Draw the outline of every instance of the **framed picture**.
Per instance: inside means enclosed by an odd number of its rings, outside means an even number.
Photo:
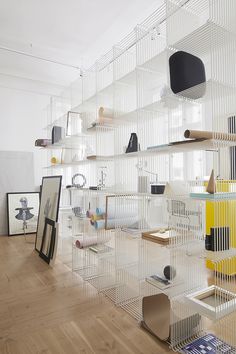
[[[42,259],[43,259],[49,264],[52,258],[53,258],[55,245],[56,239],[56,225],[55,221],[45,218],[45,221],[43,234],[41,246],[39,254]]]
[[[39,192],[29,192],[19,193],[7,193],[7,204],[8,226],[8,236],[36,233],[37,229],[38,216],[39,210]]]
[[[46,177],[43,177],[42,182],[41,195],[37,231],[35,243],[35,249],[40,253],[43,237],[43,235],[45,224],[46,217],[47,218],[55,222],[59,221],[58,220],[59,208],[60,200],[61,186],[62,176],[50,176]]]
[[[70,136],[78,134],[80,134],[82,130],[82,123],[81,114],[78,112],[68,111],[67,114],[66,132],[66,136]]]

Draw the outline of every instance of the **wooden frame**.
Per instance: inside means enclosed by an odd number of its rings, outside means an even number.
[[[39,252],[40,252],[42,241],[44,229],[45,222],[45,218],[51,219],[52,220],[56,222],[58,221],[59,209],[60,200],[61,188],[62,176],[48,176],[42,178],[42,187],[40,205],[39,209],[38,224],[36,237],[35,242],[35,250]],[[52,181],[54,178],[56,183],[58,184],[54,186],[54,194],[57,193],[57,200],[54,200],[53,199],[53,203],[50,200],[48,201],[52,204],[51,205],[54,203],[54,207],[56,208],[51,211],[51,215],[45,215],[45,204],[46,206],[45,198],[50,199],[50,194],[49,194],[51,186],[48,191],[45,187],[46,180],[47,181]],[[41,238],[41,243],[39,242],[40,240]],[[54,199],[55,199],[55,195],[54,195]]]
[[[74,119],[71,116],[71,114],[77,114],[80,119],[80,114],[79,112],[69,111],[67,112],[66,125],[66,130],[65,135],[68,136],[72,136],[72,134],[69,134],[69,127],[71,123],[71,119]]]
[[[15,236],[27,234],[35,234],[37,231],[38,216],[39,212],[40,204],[40,193],[38,192],[9,192],[11,193],[7,193],[7,220],[8,232],[8,236]],[[19,204],[21,198],[25,197],[29,195],[36,195],[38,196],[37,201],[37,209],[36,214],[31,214],[30,210],[34,211],[34,207],[27,207],[27,208],[29,215],[33,215],[32,217],[33,219],[34,215],[37,219],[36,225],[35,229],[28,231],[30,232],[25,231],[19,232],[13,232],[11,231],[10,218],[9,207],[10,209],[10,200],[9,200],[11,195],[17,196],[18,195],[20,199],[19,200]],[[24,224],[24,215],[23,217],[24,212],[23,207],[16,208],[13,210],[19,210],[18,215],[21,214],[19,219],[15,216],[16,220],[17,218],[20,222],[21,219]],[[24,231],[24,225],[23,227],[22,231],[23,229]]]
[[[45,223],[44,228],[42,241],[40,250],[39,255],[43,260],[49,264],[51,260],[52,259],[53,259],[55,245],[56,235],[55,221],[45,218]],[[47,240],[47,230],[48,226],[51,226],[52,230],[51,231],[50,240]],[[45,247],[46,247],[47,251],[47,252],[44,251]],[[47,243],[45,246],[45,242],[47,242]]]

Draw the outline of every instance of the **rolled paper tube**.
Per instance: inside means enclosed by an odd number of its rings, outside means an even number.
[[[107,226],[106,224],[107,229],[112,229],[116,227],[128,227],[132,225],[138,221],[138,217],[125,217],[127,218],[113,219],[108,219],[107,222]]]
[[[127,205],[121,205],[113,206],[115,205],[110,207],[109,205],[107,215],[108,219],[122,219],[128,217],[136,217],[138,213],[137,208],[133,208],[132,206]],[[105,218],[106,212],[105,214],[105,209],[101,208],[97,208],[96,210],[96,214],[98,215],[102,214]]]
[[[135,217],[138,215],[138,211],[135,204],[135,209],[133,205],[110,205],[112,206],[108,206],[107,217],[109,219],[121,219],[129,217]],[[96,210],[96,214],[100,214],[101,213],[105,215],[106,215],[105,210],[101,208],[97,208]]]
[[[184,136],[185,138],[196,139],[212,139],[230,141],[236,141],[236,134],[225,133],[217,132],[204,131],[192,130],[187,130],[184,132]]]
[[[108,124],[113,122],[113,119],[112,118],[100,117],[98,121],[95,123],[102,124],[108,123]]]
[[[92,237],[90,237],[79,240],[76,240],[75,244],[77,248],[81,249],[87,247],[94,245],[106,243],[110,241],[111,239],[112,238],[108,236],[100,238],[96,236]]]
[[[113,210],[109,210],[107,216],[108,219],[120,219],[131,218],[135,218],[138,214],[138,213],[137,209],[131,210],[126,209],[122,210],[123,209],[119,209],[112,211]]]
[[[76,240],[75,244],[77,248],[81,248],[81,241],[77,240]]]
[[[101,215],[105,214],[105,209],[103,208],[97,207],[96,210],[96,215]]]
[[[100,229],[104,229],[105,227],[105,219],[101,219],[103,220],[96,220],[94,223],[94,225],[95,229],[100,230]]]
[[[116,227],[128,227],[132,225],[139,220],[138,219],[137,217],[131,217],[131,218],[113,219],[108,219],[106,223],[105,222],[105,220],[99,220],[95,221],[94,225],[97,230],[105,228],[105,225],[107,229],[113,229]]]
[[[108,108],[100,107],[98,111],[98,114],[99,120],[103,120],[104,118],[108,118],[112,119],[114,117],[114,113],[113,109]]]
[[[89,219],[90,218],[95,214],[96,214],[96,211],[94,210],[87,210],[86,215]]]
[[[102,215],[100,215],[95,214],[91,216],[91,220],[93,221],[100,220],[104,218],[102,213]]]

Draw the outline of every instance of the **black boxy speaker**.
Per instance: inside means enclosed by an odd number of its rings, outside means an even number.
[[[183,51],[178,51],[172,55],[169,59],[170,81],[171,89],[175,94],[179,93],[183,96],[192,99],[196,99],[200,98],[205,95],[206,86],[205,82],[206,82],[205,68],[203,63],[201,59],[193,55]],[[191,88],[194,89],[187,90]],[[200,85],[196,87],[196,85]]]

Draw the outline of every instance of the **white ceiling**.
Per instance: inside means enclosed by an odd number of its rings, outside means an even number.
[[[155,9],[162,0],[6,0],[0,0],[0,47],[6,47],[25,52],[42,57],[78,66],[88,66],[99,56],[108,50],[127,33],[132,30],[137,23],[141,21]],[[27,57],[21,55],[0,50],[0,74],[53,83],[59,85],[67,85],[79,75],[77,70]]]

